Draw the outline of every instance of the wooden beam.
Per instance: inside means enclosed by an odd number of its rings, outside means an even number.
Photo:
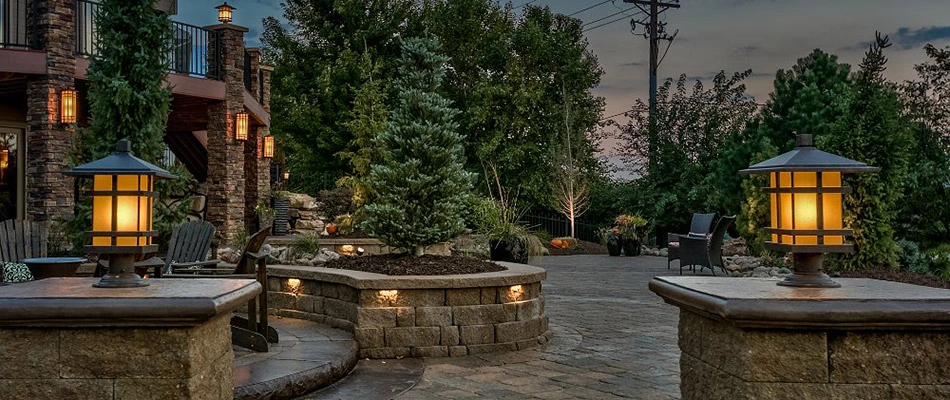
[[[46,51],[8,49],[0,49],[0,71],[17,73],[43,75],[47,73],[47,60]]]

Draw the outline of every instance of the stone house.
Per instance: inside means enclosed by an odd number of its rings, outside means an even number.
[[[94,0],[0,0],[0,220],[19,217],[41,222],[73,214],[77,189],[73,180],[61,173],[68,168],[67,154],[72,146],[76,128],[88,122],[87,75],[91,56],[97,52],[94,16],[99,6]],[[244,47],[246,28],[228,23],[201,27],[174,20],[174,39],[168,82],[174,93],[165,138],[167,159],[182,163],[201,184],[199,191],[207,197],[206,219],[216,224],[219,234],[228,238],[245,229],[254,216],[254,206],[270,196],[270,158],[264,157],[263,144],[269,135],[270,68],[261,65],[261,49]],[[177,0],[156,0],[155,9],[173,15],[177,14]],[[248,127],[246,140],[237,140],[236,129],[238,114]],[[63,104],[76,102],[75,115],[63,115]]]

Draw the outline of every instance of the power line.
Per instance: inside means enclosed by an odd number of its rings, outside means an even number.
[[[620,14],[622,14],[635,8],[636,7],[632,7],[625,9],[595,20],[586,23],[582,25],[582,27],[586,26],[602,21]],[[625,16],[620,19],[627,18],[626,14]]]
[[[614,0],[606,0],[601,2],[577,11],[566,16],[573,16],[589,10],[602,5],[608,3],[612,2]]]
[[[621,17],[611,21],[604,23],[598,25],[590,28],[584,29],[583,32],[586,32],[597,29],[601,27],[609,25],[614,23],[628,18],[629,17],[634,17],[639,14],[634,14],[633,16],[629,16],[625,15]]]
[[[630,111],[624,111],[601,119],[597,122],[602,122],[613,118],[619,116],[627,114]]]
[[[530,0],[532,1],[528,1],[528,2],[514,8],[517,9],[523,8],[535,2],[539,0]]]

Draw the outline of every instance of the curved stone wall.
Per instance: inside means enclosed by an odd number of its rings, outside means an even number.
[[[390,276],[356,271],[300,266],[269,266],[268,271],[269,306],[276,315],[309,320],[352,331],[359,342],[359,358],[431,357],[461,356],[482,353],[531,349],[547,343],[551,337],[541,292],[541,281],[546,278],[546,272],[540,268],[521,264],[501,263],[509,270],[482,274],[435,276]]]

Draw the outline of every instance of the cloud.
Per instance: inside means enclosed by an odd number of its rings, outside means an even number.
[[[738,56],[748,56],[760,53],[761,49],[759,46],[753,45],[743,46],[738,48],[734,50],[734,54]]]
[[[925,44],[942,41],[950,40],[950,26],[932,26],[915,29],[908,27],[901,27],[895,32],[888,35],[893,45],[897,48],[903,50],[916,49],[921,47]],[[843,47],[842,50],[853,51],[866,50],[874,41],[866,41],[853,45]]]
[[[253,0],[253,3],[259,4],[268,7],[276,9],[279,9],[279,0]]]
[[[899,48],[904,49],[918,48],[925,44],[937,41],[947,40],[950,39],[950,26],[932,26],[917,29],[913,29],[906,27],[902,27],[896,32],[890,35],[893,43]]]
[[[643,66],[646,64],[643,62],[630,62],[628,63],[623,63],[619,64],[619,66],[624,67],[638,67]]]

